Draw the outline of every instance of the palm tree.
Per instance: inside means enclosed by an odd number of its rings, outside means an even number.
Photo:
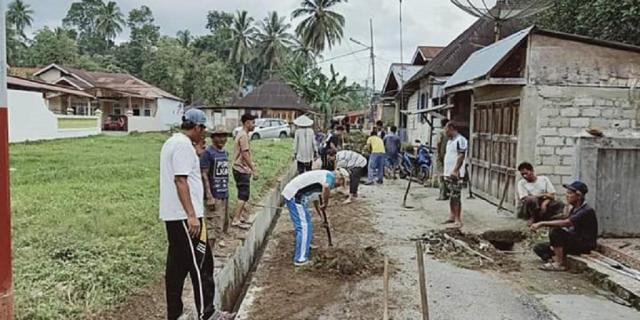
[[[176,35],[178,40],[178,41],[183,48],[188,48],[191,43],[192,37],[191,32],[188,30],[184,30],[182,31],[178,31]]]
[[[122,32],[125,21],[124,17],[116,3],[111,1],[106,4],[104,4],[99,8],[98,13],[96,19],[96,31],[106,40],[111,40],[115,39],[120,32]]]
[[[229,59],[232,62],[241,66],[241,73],[238,85],[238,95],[241,92],[244,80],[246,69],[246,65],[251,61],[252,57],[251,51],[257,30],[253,25],[254,19],[248,16],[247,11],[238,11],[232,22],[230,30],[231,34],[231,49]]]
[[[294,18],[305,16],[307,17],[296,27],[296,32],[306,46],[310,48],[316,53],[322,52],[326,47],[330,48],[337,43],[341,42],[343,35],[343,30],[345,23],[345,18],[341,15],[329,9],[340,3],[348,1],[346,0],[303,0],[300,8],[293,11],[292,16]]]
[[[285,18],[277,16],[279,15],[275,11],[268,14],[268,15],[264,20],[260,22],[260,31],[257,37],[259,51],[263,61],[262,61],[267,70],[270,72],[282,62],[282,58],[287,48],[292,43],[293,37],[288,31],[291,28],[291,24],[285,23]]]
[[[15,0],[9,4],[8,9],[6,16],[7,18],[7,22],[14,27],[16,33],[26,40],[26,36],[23,30],[27,27],[31,27],[33,20],[32,16],[34,12],[30,9],[30,5],[26,4],[21,0]]]

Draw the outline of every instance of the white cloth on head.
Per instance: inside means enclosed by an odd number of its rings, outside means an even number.
[[[167,221],[186,220],[187,216],[178,196],[177,188],[175,181],[175,176],[187,176],[188,183],[191,201],[197,218],[203,217],[204,206],[203,203],[204,193],[204,189],[201,175],[200,162],[192,142],[187,136],[182,133],[176,133],[165,142],[162,148],[160,156],[160,200],[159,207],[160,219]]]
[[[468,147],[468,143],[466,138],[462,134],[458,134],[452,138],[447,141],[446,150],[444,160],[444,176],[448,177],[452,175],[457,164],[459,154],[466,154]],[[466,173],[464,162],[459,171],[459,178],[463,178]]]

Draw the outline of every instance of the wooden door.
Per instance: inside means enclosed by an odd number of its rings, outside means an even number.
[[[506,196],[504,206],[510,209],[514,209],[515,203],[515,180],[518,139],[519,98],[488,103],[475,103],[473,111],[473,125],[471,138],[472,142],[471,159],[472,176],[471,176],[474,192],[491,202],[499,203],[503,196],[506,184]]]

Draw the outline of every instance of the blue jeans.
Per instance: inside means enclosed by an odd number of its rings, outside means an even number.
[[[384,170],[385,160],[385,153],[373,153],[370,154],[368,170],[368,178],[369,182],[378,182],[382,183],[383,181]]]

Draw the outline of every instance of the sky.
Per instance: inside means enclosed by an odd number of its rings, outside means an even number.
[[[353,38],[365,44],[370,44],[369,19],[373,19],[374,31],[374,45],[376,57],[376,86],[378,91],[383,86],[390,64],[401,60],[400,47],[399,0],[350,0],[346,3],[340,4],[335,9],[346,18],[343,42],[322,55],[325,60],[344,55],[363,48],[348,39]],[[211,10],[231,11],[245,10],[257,20],[262,19],[268,12],[276,10],[280,15],[290,17],[291,12],[298,6],[301,0],[116,0],[125,17],[131,9],[146,5],[152,9],[156,22],[161,28],[161,34],[174,36],[178,30],[189,29],[193,34],[200,35],[208,32],[205,27],[207,12]],[[410,61],[418,45],[445,46],[474,22],[474,18],[460,10],[447,0],[402,0],[403,20],[403,51],[402,60],[406,62]],[[364,85],[366,80],[371,87],[372,75],[368,51],[321,63],[326,71],[332,63],[336,71],[348,77],[349,82],[357,82]],[[34,9],[34,22],[31,33],[45,26],[59,26],[73,0],[23,0]],[[119,40],[127,40],[128,30],[119,36]],[[291,21],[294,27],[296,21]]]

